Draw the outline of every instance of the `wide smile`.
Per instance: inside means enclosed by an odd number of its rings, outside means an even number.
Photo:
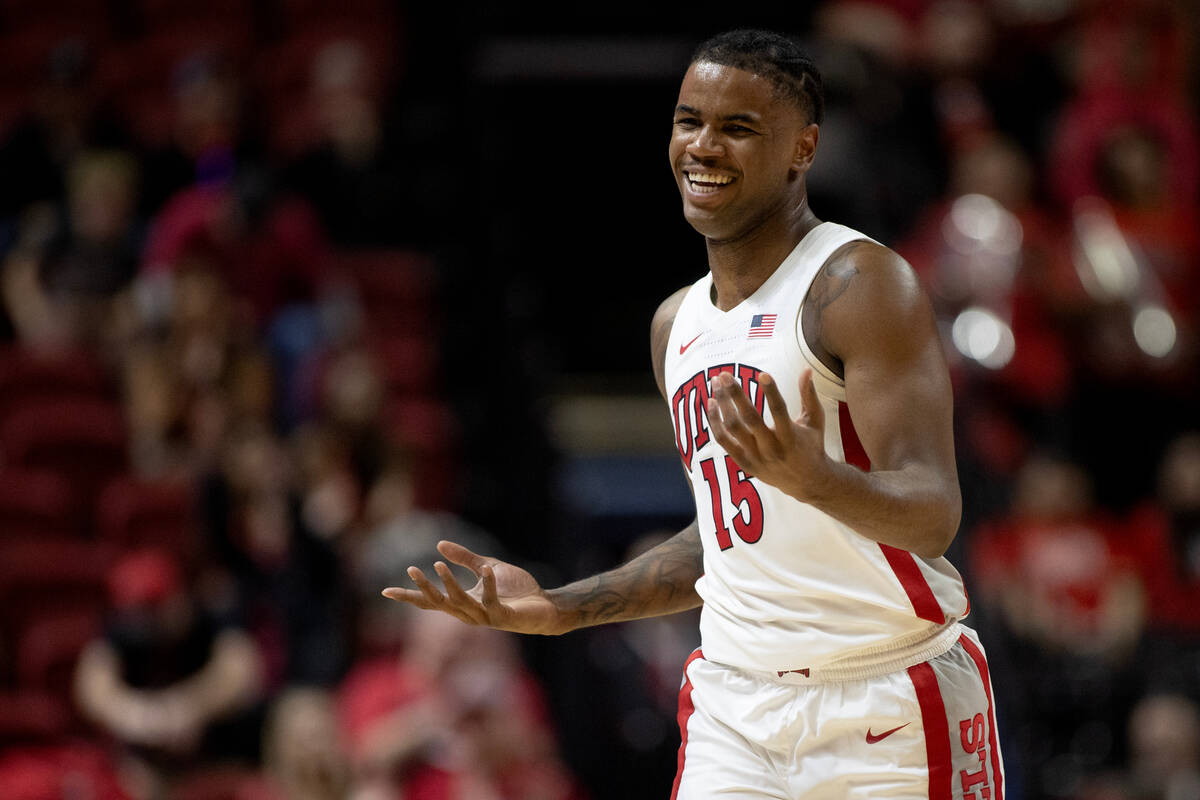
[[[684,176],[688,188],[693,194],[708,195],[719,193],[736,181],[735,177],[716,173],[696,171],[685,171]]]

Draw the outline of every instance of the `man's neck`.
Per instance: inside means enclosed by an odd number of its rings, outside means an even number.
[[[805,196],[793,212],[786,214],[776,214],[741,238],[725,241],[707,240],[709,266],[713,276],[714,304],[723,311],[730,310],[754,293],[775,271],[806,234],[820,223],[808,206]]]

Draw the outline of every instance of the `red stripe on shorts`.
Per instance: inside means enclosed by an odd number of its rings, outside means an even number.
[[[926,662],[911,667],[907,670],[916,691],[924,730],[928,770],[929,800],[952,800],[952,782],[953,770],[949,727],[944,704],[936,676],[931,666]]]
[[[879,546],[906,594],[917,617],[940,625],[945,623],[945,617],[940,605],[911,553],[898,548],[880,543]],[[854,426],[846,403],[838,402],[838,419],[845,462],[865,471],[870,471],[871,463]]]
[[[993,800],[1003,800],[1003,776],[998,745],[998,741],[990,676],[986,658],[981,650],[972,639],[963,634],[959,641],[976,665],[986,693],[988,704],[987,714],[988,718],[990,757],[994,787]]]
[[[688,668],[693,661],[704,658],[701,649],[696,649],[686,661],[683,670],[685,680],[681,688],[679,696],[677,719],[681,734],[681,744],[678,752],[677,765],[677,771],[671,791],[670,800],[676,800],[683,774],[688,736],[688,721],[695,709],[691,697],[693,687],[690,678],[687,673]]]

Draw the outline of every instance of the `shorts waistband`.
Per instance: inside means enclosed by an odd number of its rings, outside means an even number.
[[[743,671],[769,681],[797,685],[809,685],[870,679],[902,670],[938,657],[951,649],[963,634],[963,628],[958,622],[954,622],[921,641],[874,656],[857,657],[840,663],[811,668],[799,668],[782,672]]]

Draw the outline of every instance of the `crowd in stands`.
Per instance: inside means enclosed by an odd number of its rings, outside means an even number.
[[[448,536],[496,550],[486,536],[448,511],[453,488],[454,424],[435,376],[440,334],[433,310],[438,275],[420,244],[429,236],[406,182],[410,169],[392,139],[388,103],[400,63],[397,10],[391,3],[179,3],[5,3],[0,129],[0,383],[0,573],[5,605],[0,651],[0,796],[14,800],[69,797],[276,800],[355,798],[575,798],[582,792],[562,760],[543,690],[504,634],[466,629],[452,619],[412,618],[378,596],[409,563],[431,563],[435,541]]]
[[[4,0],[0,8],[0,798],[15,800],[90,797],[100,800],[572,800],[622,785],[622,796],[663,797],[673,765],[672,704],[696,622],[691,615],[595,630],[580,639],[576,706],[589,705],[609,741],[565,747],[573,726],[512,637],[379,601],[408,564],[430,565],[441,537],[496,555],[522,547],[465,521],[459,508],[460,426],[438,377],[445,322],[438,308],[439,270],[427,247],[444,220],[430,194],[405,190],[416,174],[391,107],[406,48],[396,4],[377,0],[324,3],[307,0]],[[895,246],[916,268],[933,300],[951,362],[966,514],[952,557],[968,577],[974,614],[993,665],[1010,796],[1062,800],[1191,800],[1200,796],[1200,369],[1200,134],[1195,123],[1198,32],[1182,1],[832,0],[815,7],[808,35],[824,71],[830,104],[811,192],[817,215],[857,226]]]

